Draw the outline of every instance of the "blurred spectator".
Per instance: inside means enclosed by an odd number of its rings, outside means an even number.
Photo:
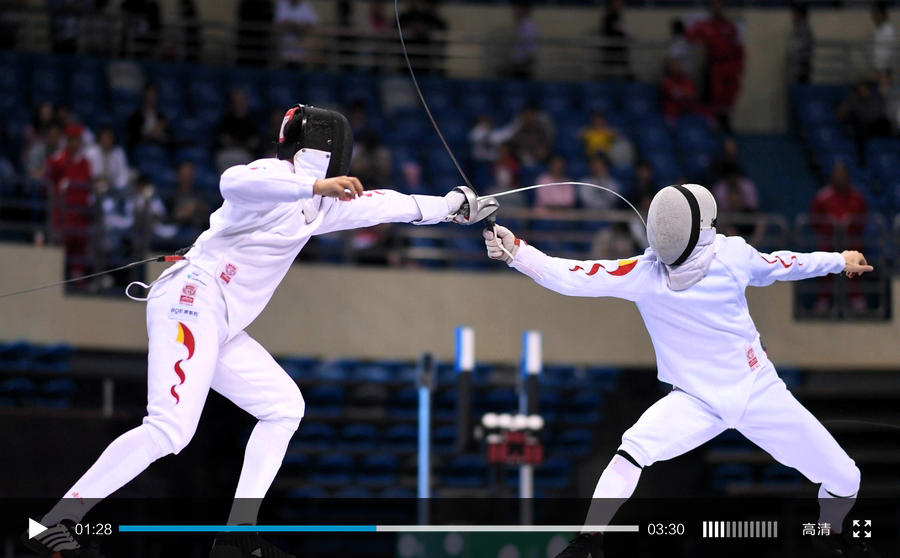
[[[872,5],[871,15],[875,27],[872,39],[872,67],[878,72],[887,74],[891,72],[893,65],[894,52],[896,40],[894,27],[890,21],[888,15],[886,2],[878,1]]]
[[[659,188],[654,173],[653,167],[647,161],[641,161],[636,164],[633,185],[626,197],[628,201],[644,214],[648,211],[651,200]]]
[[[417,194],[426,193],[427,189],[423,181],[423,175],[421,165],[414,161],[405,161],[401,164],[400,173],[401,184],[399,190],[404,193],[409,194]]]
[[[86,126],[82,123],[77,114],[74,113],[69,105],[65,103],[61,103],[56,106],[55,113],[55,118],[61,125],[65,129],[71,125],[80,127],[82,130],[82,137],[85,147],[92,146],[95,142],[95,138],[93,132]]]
[[[160,8],[157,0],[122,0],[121,8],[124,18],[122,47],[124,57],[150,57],[156,53],[160,38],[161,26]]]
[[[354,135],[354,137],[359,137],[372,130],[368,109],[365,101],[357,99],[351,102],[350,106],[347,113],[347,117]]]
[[[631,74],[629,56],[629,49],[627,43],[630,34],[624,19],[624,0],[607,0],[600,33],[603,40],[603,45],[601,51],[601,59],[602,63],[601,76],[619,79],[631,79]]]
[[[248,65],[265,65],[269,62],[271,42],[271,24],[276,16],[272,0],[240,0],[238,6],[238,22],[237,59],[239,64]]]
[[[144,141],[161,144],[167,144],[169,140],[168,124],[166,118],[158,111],[158,91],[154,85],[149,84],[144,88],[141,104],[138,110],[129,117],[127,124],[127,144],[129,149],[133,149],[139,142]]]
[[[827,251],[843,249],[859,249],[863,247],[862,235],[867,211],[867,205],[863,196],[851,183],[848,169],[844,163],[838,161],[832,169],[830,181],[816,195],[812,203],[810,213],[812,225],[820,237],[820,249]],[[832,305],[833,277],[818,279],[823,291],[817,298],[813,307],[813,313],[822,315],[831,311]],[[866,310],[866,302],[857,283],[848,283],[847,288],[848,300],[854,312],[861,313]]]
[[[129,170],[124,150],[116,144],[116,138],[114,129],[107,126],[100,130],[97,143],[88,147],[85,153],[91,168],[91,176],[97,189],[97,183],[102,181],[105,185],[101,188],[104,192],[109,189],[120,191],[128,185]]]
[[[293,66],[300,65],[306,61],[306,45],[310,31],[319,23],[319,17],[309,0],[278,0],[275,11],[274,23],[280,32],[280,55],[281,61]]]
[[[260,139],[257,132],[257,126],[258,120],[249,113],[247,94],[242,90],[234,90],[231,94],[231,107],[223,116],[219,123],[217,134],[217,141],[215,157],[218,170],[222,173],[226,169],[239,164],[246,164],[254,159],[259,147]]]
[[[166,208],[157,193],[154,185],[146,175],[140,175],[137,180],[134,189],[125,201],[125,214],[132,224],[128,237],[129,255],[131,260],[144,258],[150,248],[152,241],[156,238],[171,238],[175,233],[175,227],[165,224],[167,217]]]
[[[814,226],[822,238],[822,250],[832,250],[840,247],[844,249],[861,249],[864,220],[867,213],[867,206],[863,196],[851,183],[848,167],[842,162],[836,162],[832,169],[830,180],[816,195],[811,206],[811,214]],[[835,243],[835,224],[845,227],[846,237]]]
[[[350,174],[358,178],[366,189],[373,189],[382,188],[390,184],[391,168],[391,153],[380,141],[377,134],[373,132],[367,132],[354,147],[354,151],[351,165]]]
[[[737,26],[724,15],[721,0],[712,0],[710,6],[710,17],[696,24],[689,29],[687,35],[688,39],[704,46],[706,58],[709,101],[709,109],[717,118],[722,129],[727,133],[731,132],[730,116],[740,92],[742,76],[744,68],[744,49],[740,32]]]
[[[498,146],[498,136],[491,116],[487,115],[479,116],[475,125],[470,131],[468,137],[471,147],[472,160],[478,163],[491,163],[497,158]]]
[[[680,18],[671,19],[670,30],[670,38],[666,53],[666,59],[670,60],[674,59],[680,62],[682,70],[691,78],[695,78],[696,62],[695,64],[696,57],[695,48],[690,41],[687,40],[684,22]]]
[[[589,124],[580,131],[579,135],[585,149],[585,156],[588,160],[598,154],[608,155],[618,135],[618,131],[609,125],[604,114],[598,110],[592,113]]]
[[[814,44],[814,38],[808,16],[808,6],[798,2],[793,4],[791,9],[792,19],[792,30],[788,42],[788,56],[787,60],[788,74],[788,79],[793,82],[806,83],[810,82],[812,67],[812,55]]]
[[[65,147],[62,128],[56,121],[52,121],[46,126],[44,134],[36,136],[25,152],[24,165],[28,178],[34,181],[40,181],[48,177],[47,166],[49,159]]]
[[[743,174],[738,166],[733,164],[723,169],[723,177],[713,185],[712,191],[717,203],[719,214],[748,215],[756,213],[759,208],[758,196],[756,188],[753,182]],[[729,227],[723,232],[730,235],[737,234],[746,238],[753,234],[756,228],[756,224],[739,223]]]
[[[496,138],[498,142],[511,141],[516,158],[525,166],[532,166],[546,161],[550,154],[555,136],[555,128],[549,116],[539,110],[535,103],[528,103],[514,120],[496,132]]]
[[[717,159],[712,162],[709,169],[709,174],[708,183],[714,184],[725,177],[725,176],[732,168],[736,167],[740,170],[741,168],[739,154],[739,148],[735,139],[731,137],[727,137],[723,140],[721,151]]]
[[[534,206],[541,209],[574,208],[576,204],[576,194],[575,187],[569,183],[535,190]],[[569,181],[567,174],[567,163],[564,157],[557,154],[550,158],[547,171],[538,176],[537,181],[542,184],[564,182]]]
[[[359,40],[359,31],[355,28],[353,14],[353,2],[350,0],[340,0],[335,3],[336,20],[336,24],[339,29],[339,34],[336,38],[337,48],[337,53],[342,60],[340,66],[342,70],[346,71],[351,70],[358,65],[357,54],[359,48],[357,44]]]
[[[69,54],[77,52],[82,20],[85,14],[90,12],[93,8],[93,0],[48,0],[47,5],[50,13],[51,35],[53,52]]]
[[[596,155],[590,159],[590,175],[580,181],[603,186],[617,193],[622,193],[621,184],[610,176],[607,160],[601,155]],[[608,192],[590,187],[579,187],[578,191],[581,202],[585,208],[600,210],[614,209],[619,203],[618,198]]]
[[[438,14],[434,0],[410,0],[408,9],[400,15],[400,23],[403,29],[406,44],[409,49],[410,62],[417,71],[424,72],[443,73],[442,38],[436,37],[435,33],[441,33],[447,30],[447,25],[443,18]]]
[[[666,71],[660,84],[662,95],[662,107],[663,113],[671,125],[679,117],[685,114],[704,114],[703,108],[700,102],[697,87],[693,80],[684,72],[679,59],[673,58],[666,61]]]
[[[887,117],[885,99],[875,84],[861,80],[839,106],[837,114],[838,121],[844,125],[848,134],[855,139],[860,163],[865,164],[866,144],[869,138],[890,135],[891,131],[890,123]]]
[[[90,205],[92,193],[90,164],[84,153],[81,126],[70,125],[65,129],[66,147],[52,156],[48,161],[48,175],[51,185],[50,193],[52,220],[52,237],[54,241],[62,240],[66,250],[68,277],[81,275],[86,272],[92,220]]]
[[[386,2],[383,0],[373,0],[369,2],[369,10],[367,16],[367,31],[371,33],[383,33],[393,29],[393,23],[390,17],[386,11]]]
[[[181,47],[181,52],[184,59],[190,62],[197,62],[200,58],[203,49],[202,32],[200,24],[200,20],[195,0],[179,0],[178,13],[180,19],[179,24],[182,36]]]
[[[196,236],[198,232],[207,228],[210,214],[210,208],[205,198],[196,191],[195,181],[196,173],[193,163],[185,161],[178,166],[176,174],[176,187],[171,218],[171,222],[178,227],[181,234]]]
[[[533,73],[537,52],[538,28],[533,18],[531,2],[525,0],[520,0],[514,8],[514,12],[516,23],[515,40],[511,57],[511,65],[510,72],[512,77],[519,79],[530,79]]]
[[[30,146],[32,142],[37,141],[43,137],[49,127],[53,123],[59,123],[56,117],[56,112],[53,103],[46,101],[42,101],[34,111],[30,122],[26,127],[24,134],[24,139],[26,146]]]
[[[521,169],[521,165],[515,155],[512,143],[508,142],[503,142],[497,148],[497,155],[492,166],[492,175],[493,183],[490,189],[491,193],[496,193],[519,187],[519,174]],[[526,205],[526,199],[524,194],[515,194],[515,195],[504,197],[504,201],[507,205],[511,204],[518,207]]]
[[[93,185],[93,204],[94,220],[91,262],[92,272],[98,272],[109,268],[124,265],[126,256],[124,242],[125,237],[132,224],[131,220],[125,215],[124,196],[128,189],[121,191],[111,187],[109,181],[95,179]],[[115,282],[114,275],[105,275],[95,279],[90,288],[96,291],[101,291],[111,288]],[[101,130],[100,143],[103,143],[103,133]]]

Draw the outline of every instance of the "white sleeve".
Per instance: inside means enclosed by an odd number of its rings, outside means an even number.
[[[434,224],[442,221],[449,213],[449,207],[443,196],[407,195],[391,190],[368,190],[360,196],[350,201],[341,201],[331,198],[324,199],[326,215],[321,225],[316,231],[317,235],[336,231],[362,228],[384,223],[401,222],[421,225]]]
[[[840,253],[826,252],[797,253],[789,251],[778,251],[767,254],[758,252],[753,246],[747,245],[749,261],[749,285],[758,287],[771,285],[774,281],[790,281],[822,276],[833,273],[840,273],[845,267],[844,257]]]
[[[524,245],[519,250],[510,266],[529,276],[539,284],[549,289],[568,296],[598,297],[609,296],[636,302],[645,290],[646,283],[652,275],[650,272],[652,264],[649,256],[644,255],[622,260],[599,260],[581,261],[550,257],[532,246]]]
[[[293,202],[312,197],[315,179],[310,176],[293,173],[289,168],[274,161],[257,161],[247,165],[237,165],[226,170],[222,175],[220,181],[220,190],[224,199],[236,205],[251,209],[266,209],[278,203]]]

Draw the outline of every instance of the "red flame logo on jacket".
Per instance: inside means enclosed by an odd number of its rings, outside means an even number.
[[[174,368],[175,372],[179,379],[179,383],[172,386],[170,392],[175,399],[177,405],[180,401],[180,397],[176,391],[176,387],[183,384],[186,379],[186,375],[181,367],[181,363],[191,359],[194,353],[195,346],[195,342],[193,334],[185,324],[178,322],[178,333],[176,341],[182,344],[187,348],[188,352],[187,358],[179,360],[175,363]]]
[[[600,263],[594,263],[589,271],[586,271],[586,276],[592,276],[598,273],[602,268],[608,275],[619,276],[623,276],[631,272],[636,265],[638,260],[636,259],[630,259],[626,260],[619,260],[617,269],[610,271],[606,270]],[[579,265],[575,265],[570,271],[585,271],[585,268],[584,268]]]
[[[769,260],[764,256],[760,253],[760,257],[765,261],[770,264],[780,263],[785,268],[791,268],[793,264],[796,260],[798,267],[804,265],[800,262],[795,254],[790,257],[788,262],[786,262],[779,256],[775,256],[773,260]]]

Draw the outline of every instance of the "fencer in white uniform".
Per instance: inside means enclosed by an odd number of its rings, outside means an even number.
[[[620,504],[634,492],[642,467],[686,453],[730,428],[736,429],[783,464],[795,468],[820,487],[822,522],[832,523],[836,532],[853,503],[860,484],[860,470],[822,424],[791,395],[769,359],[747,308],[745,290],[748,286],[763,287],[778,281],[798,280],[846,271],[850,277],[871,270],[860,252],[829,253],[759,252],[740,238],[715,234],[716,204],[711,192],[699,185],[668,186],[655,195],[648,212],[648,250],[641,256],[620,260],[579,261],[551,257],[517,238],[508,229],[498,226],[484,233],[489,257],[503,260],[544,287],[569,296],[622,298],[636,303],[655,348],[659,379],[674,386],[671,392],[649,408],[623,436],[621,446],[600,478],[592,497],[618,503],[593,508],[587,524],[606,525]],[[574,540],[561,556],[599,556],[599,538],[587,533]]]
[[[169,268],[154,283],[147,298],[148,362],[148,408],[142,424],[117,438],[42,521],[53,528],[30,543],[39,552],[60,552],[60,556],[88,556],[71,531],[71,523],[80,521],[92,506],[127,483],[158,458],[183,450],[195,432],[209,389],[213,389],[258,419],[248,442],[228,524],[255,524],[260,503],[281,465],[289,441],[303,417],[305,404],[297,385],[260,344],[243,331],[262,311],[299,253],[312,236],[392,222],[426,225],[451,220],[466,198],[456,190],[444,196],[405,195],[391,190],[364,191],[358,180],[347,176],[353,142],[348,121],[337,112],[299,105],[287,111],[279,138],[278,158],[264,159],[226,169],[219,182],[224,204],[211,215],[209,229],[200,235],[184,260]],[[280,555],[260,541],[240,547],[237,555]],[[302,321],[309,326],[315,322],[305,317]]]

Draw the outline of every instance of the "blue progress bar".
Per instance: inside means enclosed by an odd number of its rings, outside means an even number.
[[[376,532],[377,526],[373,525],[288,525],[284,526],[270,525],[119,525],[119,532],[171,533],[244,532],[252,532],[256,533],[271,532],[319,533],[324,532]]]

